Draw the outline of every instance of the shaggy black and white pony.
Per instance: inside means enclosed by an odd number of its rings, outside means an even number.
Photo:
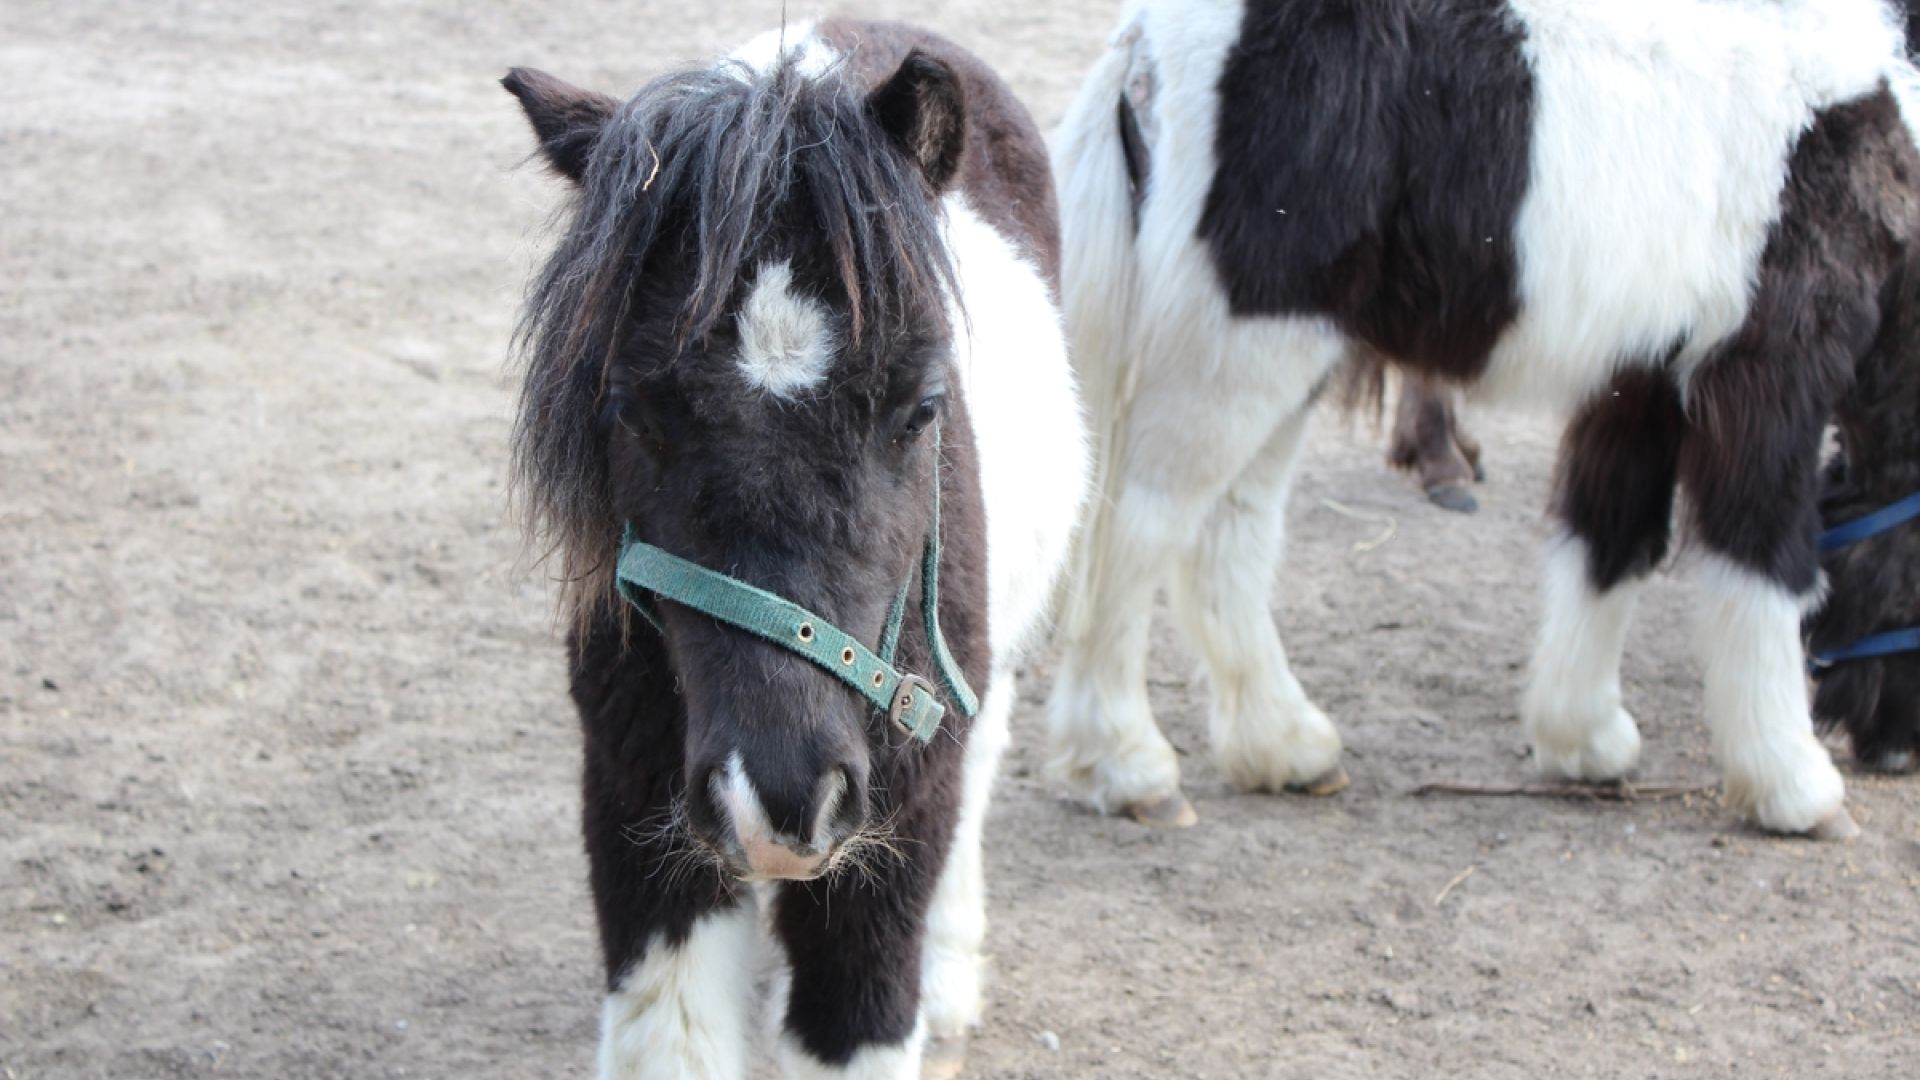
[[[1291,674],[1267,606],[1289,480],[1313,400],[1341,363],[1383,363],[1573,409],[1560,460],[1541,629],[1520,711],[1542,769],[1581,781],[1615,781],[1635,766],[1641,738],[1621,699],[1619,664],[1636,593],[1668,550],[1675,489],[1685,492],[1696,570],[1706,710],[1730,803],[1771,831],[1848,835],[1842,780],[1810,721],[1801,616],[1822,604],[1820,461],[1823,426],[1838,424],[1856,516],[1920,488],[1920,203],[1920,164],[1895,90],[1908,77],[1900,28],[1879,0],[1135,0],[1055,139],[1068,325],[1101,461],[1097,518],[1082,549],[1049,725],[1054,773],[1095,807],[1167,822],[1191,821],[1174,753],[1151,718],[1142,677],[1150,598],[1169,577],[1176,615],[1211,669],[1211,746],[1226,776],[1242,788],[1336,790],[1343,782],[1340,736]],[[1908,525],[1828,560],[1832,607],[1850,613],[1831,638],[1920,623],[1920,530]],[[1877,709],[1880,753],[1913,747],[1920,661],[1909,655],[1835,673],[1853,689],[1822,712],[1863,734]]]
[[[528,366],[514,446],[535,529],[557,546],[577,627],[571,641],[571,685],[585,731],[584,831],[608,977],[599,1068],[603,1077],[745,1077],[755,1036],[756,981],[772,971],[774,1050],[788,1076],[917,1078],[930,1036],[952,1066],[956,1041],[979,1016],[984,907],[980,846],[983,816],[1014,696],[1013,671],[1065,563],[1090,464],[1056,304],[1058,230],[1044,144],[1025,111],[982,63],[943,40],[901,26],[836,21],[760,37],[714,67],[661,77],[624,104],[524,69],[504,80],[523,105],[548,163],[578,187],[564,234],[533,288],[522,334]],[[983,699],[971,723],[947,696],[945,721],[929,743],[913,742],[827,671],[758,636],[671,601],[631,618],[613,581],[623,535],[790,600],[874,648],[902,581],[917,580],[938,484],[939,623],[959,669]],[[910,617],[898,645],[900,670],[931,677],[929,635]]]

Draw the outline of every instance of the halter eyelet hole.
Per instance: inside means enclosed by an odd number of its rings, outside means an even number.
[[[850,646],[843,649],[840,655],[842,663],[848,665],[852,665],[855,661],[856,657],[853,648]]]
[[[797,637],[801,642],[806,643],[813,641],[815,636],[815,631],[812,623],[801,623],[797,630]]]
[[[879,672],[875,672],[872,678],[872,682],[875,688],[879,688],[884,685],[884,673]]]

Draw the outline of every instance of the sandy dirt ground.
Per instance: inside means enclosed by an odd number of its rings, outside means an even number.
[[[517,300],[561,190],[524,159],[531,141],[497,76],[523,62],[623,95],[669,66],[706,57],[777,20],[774,1],[533,6],[492,1],[337,4],[8,0],[0,42],[0,971],[0,1077],[552,1077],[584,1075],[592,1062],[600,977],[576,827],[578,742],[543,574],[525,568],[504,501],[508,340]],[[1380,438],[1365,426],[1322,423],[1291,507],[1291,558],[1273,600],[1302,680],[1346,731],[1353,788],[1327,801],[1235,795],[1205,757],[1203,684],[1164,629],[1153,662],[1155,708],[1183,752],[1201,826],[1170,834],[1094,817],[1057,799],[1039,776],[1045,659],[1030,673],[989,832],[995,978],[971,1073],[982,1077],[1897,1077],[1920,1059],[1920,782],[1848,774],[1864,838],[1845,847],[1770,839],[1733,822],[1711,795],[1627,804],[1412,796],[1423,782],[1517,783],[1530,777],[1513,703],[1528,644],[1553,427],[1545,418],[1475,412],[1494,474],[1476,518],[1445,515],[1380,466]],[[874,12],[920,19],[972,46],[1008,74],[1045,124],[1057,119],[1113,16],[1112,0],[873,0]],[[1627,694],[1648,736],[1643,781],[1710,786],[1684,562],[1650,588],[1626,663]]]

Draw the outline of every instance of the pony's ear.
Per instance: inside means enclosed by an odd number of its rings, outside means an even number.
[[[607,119],[619,105],[614,99],[605,95],[580,89],[543,72],[527,68],[513,68],[501,82],[505,89],[518,98],[540,142],[540,150],[554,170],[577,183],[581,181],[594,146]]]
[[[868,96],[869,106],[884,131],[918,164],[936,193],[945,192],[959,170],[965,147],[965,100],[959,79],[947,64],[915,48],[907,55],[896,72]]]

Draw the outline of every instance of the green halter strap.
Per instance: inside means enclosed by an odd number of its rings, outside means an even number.
[[[652,607],[651,596],[663,597],[761,637],[803,657],[846,683],[905,732],[925,743],[936,733],[945,711],[931,684],[919,676],[900,673],[892,663],[904,621],[911,579],[903,583],[892,604],[877,654],[837,627],[782,597],[703,567],[636,539],[631,524],[627,525],[615,575],[619,592],[657,631],[663,628]],[[942,686],[964,716],[974,717],[980,704],[949,652],[938,622],[939,514],[938,443],[936,434],[933,521],[921,558],[922,614],[932,659]]]

